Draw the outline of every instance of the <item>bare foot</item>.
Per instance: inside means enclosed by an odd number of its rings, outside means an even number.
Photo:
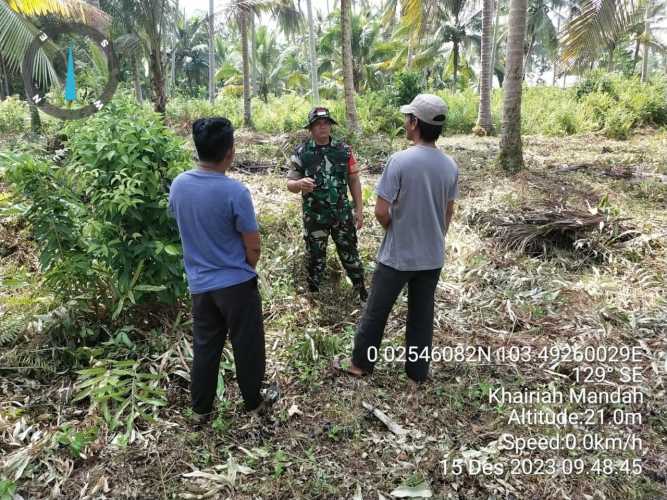
[[[351,358],[339,359],[341,358],[336,357],[333,362],[333,368],[338,371],[342,373],[356,377],[362,377],[368,374],[360,368],[354,365]]]

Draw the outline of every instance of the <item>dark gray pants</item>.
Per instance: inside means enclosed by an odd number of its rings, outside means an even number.
[[[373,276],[373,281],[369,299],[356,333],[352,358],[354,365],[370,373],[374,369],[375,353],[380,360],[383,356],[380,346],[388,317],[397,298],[404,286],[408,285],[408,310],[406,326],[406,335],[405,370],[410,379],[420,382],[428,377],[429,363],[424,357],[414,360],[408,360],[410,352],[423,353],[425,348],[429,356],[432,347],[434,304],[434,296],[440,273],[440,269],[421,271],[400,271],[378,263]]]
[[[219,367],[224,344],[229,332],[234,355],[237,381],[247,410],[255,409],[261,402],[260,389],[265,373],[265,351],[263,322],[260,296],[257,285],[257,277],[234,286],[192,295],[193,335],[193,347],[194,355],[191,378],[192,409],[199,414],[211,413],[217,389]]]

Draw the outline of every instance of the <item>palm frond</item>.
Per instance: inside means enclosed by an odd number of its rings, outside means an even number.
[[[39,30],[23,16],[10,9],[9,5],[3,1],[0,1],[0,49],[10,72],[19,72],[25,54],[32,41]],[[39,49],[34,60],[33,73],[36,81],[43,85],[58,81],[57,75],[51,63],[44,50]]]
[[[111,17],[103,11],[82,0],[2,0],[11,10],[26,17],[43,16],[51,14],[65,19],[78,22],[92,26],[102,31],[107,32],[111,24]]]
[[[564,63],[569,66],[593,57],[602,49],[615,42],[635,26],[642,21],[647,4],[646,0],[586,0],[582,7],[580,13],[564,28],[561,44],[563,48],[561,58]]]
[[[56,0],[9,0],[6,2],[13,11],[29,16],[53,14],[64,16],[70,15],[71,4]]]

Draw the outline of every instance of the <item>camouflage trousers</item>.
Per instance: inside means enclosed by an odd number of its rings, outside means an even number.
[[[364,280],[363,267],[358,253],[356,228],[351,216],[345,219],[327,223],[317,222],[311,219],[304,221],[304,239],[306,244],[307,258],[308,284],[311,291],[315,291],[319,289],[321,279],[325,271],[326,261],[326,254],[329,234],[335,243],[339,258],[355,288],[364,288]]]

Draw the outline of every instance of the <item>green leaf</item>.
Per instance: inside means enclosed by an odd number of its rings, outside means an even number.
[[[173,256],[177,256],[181,254],[181,251],[179,246],[175,244],[168,244],[170,245],[166,245],[164,249],[167,254]]]
[[[113,314],[112,315],[112,320],[114,320],[118,318],[122,311],[125,299],[124,297],[119,300],[119,301]]]
[[[149,285],[143,284],[141,285],[137,285],[135,288],[136,291],[149,292],[159,292],[165,290],[166,290],[166,286],[162,285]]]

